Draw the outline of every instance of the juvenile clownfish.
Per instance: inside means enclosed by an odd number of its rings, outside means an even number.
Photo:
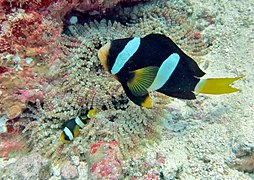
[[[144,107],[151,108],[151,99],[149,95],[150,91],[157,91],[168,96],[184,99],[195,99],[196,97],[194,93],[213,94],[226,94],[235,92],[239,90],[228,85],[243,77],[227,78],[217,78],[201,79],[205,74],[198,66],[196,62],[182,51],[172,40],[164,35],[158,34],[151,34],[141,38],[137,37],[113,40],[99,49],[98,56],[104,69],[110,73],[112,77],[118,80],[121,84],[128,98],[136,104]]]
[[[76,137],[79,135],[79,129],[84,127],[85,125],[85,124],[89,123],[94,116],[96,112],[96,108],[91,108],[90,110],[86,110],[86,111],[79,113],[81,114],[76,117],[77,118],[71,119],[62,124],[63,131],[61,134],[60,138],[63,143],[66,143],[71,141]]]

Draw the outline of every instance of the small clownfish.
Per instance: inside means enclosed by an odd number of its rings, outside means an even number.
[[[98,56],[104,69],[110,73],[112,77],[118,80],[121,84],[126,94],[130,100],[136,104],[144,107],[151,108],[151,99],[149,93],[152,91],[157,91],[168,96],[184,99],[196,99],[195,93],[212,94],[226,94],[235,92],[239,90],[228,85],[243,77],[227,78],[215,78],[201,79],[205,74],[198,66],[196,62],[182,51],[171,39],[161,34],[151,34],[141,38],[137,37],[113,40],[99,49]]]
[[[79,129],[84,127],[85,125],[85,124],[89,123],[94,116],[96,112],[96,108],[91,108],[90,110],[86,110],[86,111],[80,113],[76,118],[68,120],[69,121],[64,122],[62,126],[63,130],[63,131],[61,134],[60,138],[63,143],[66,143],[71,141],[76,137],[79,135]]]

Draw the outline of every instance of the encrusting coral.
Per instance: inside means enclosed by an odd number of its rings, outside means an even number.
[[[157,124],[163,116],[164,111],[163,106],[170,100],[162,95],[157,93],[153,93],[153,109],[148,109],[142,108],[129,101],[119,83],[111,78],[103,69],[98,59],[97,54],[98,49],[109,41],[114,39],[137,36],[144,36],[151,33],[162,33],[170,37],[187,52],[192,55],[201,55],[206,53],[210,43],[209,38],[203,37],[200,33],[201,31],[192,26],[195,19],[192,15],[189,6],[183,4],[181,7],[177,7],[171,3],[149,3],[145,5],[132,8],[120,9],[118,13],[119,15],[119,22],[102,19],[100,22],[94,21],[83,25],[79,24],[69,26],[62,36],[61,47],[65,57],[61,62],[56,62],[52,64],[47,75],[51,81],[44,87],[45,91],[44,103],[37,101],[37,110],[32,110],[34,114],[29,116],[34,119],[32,129],[27,128],[25,132],[29,134],[29,140],[33,147],[33,151],[44,153],[48,156],[53,156],[59,158],[64,156],[73,154],[81,156],[87,153],[92,144],[99,141],[108,142],[116,141],[124,154],[128,154],[129,150],[134,148],[146,141],[152,140],[154,141],[159,138],[160,130]],[[66,121],[77,116],[79,109],[87,109],[92,106],[97,108],[97,113],[93,119],[84,128],[80,130],[80,135],[72,142],[68,144],[62,144],[59,137],[62,131],[61,125]],[[128,17],[130,23],[120,22]],[[197,30],[199,33],[197,37]]]

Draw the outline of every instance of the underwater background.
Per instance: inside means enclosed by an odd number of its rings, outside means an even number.
[[[254,77],[254,0],[199,0],[182,0],[178,1],[168,0],[154,1],[148,0],[7,0],[0,0],[0,172],[1,179],[144,179],[254,179],[254,99],[253,95]],[[196,61],[201,69],[206,72],[205,77],[229,77],[246,76],[232,85],[242,91],[224,95],[198,95],[196,100],[184,100],[168,97],[159,93],[153,92],[153,109],[139,107],[128,99],[120,83],[111,77],[103,68],[98,58],[98,50],[110,40],[132,37],[143,37],[152,33],[159,33],[170,37],[182,50]],[[63,143],[60,138],[64,128],[64,123],[79,116],[81,110],[90,110],[92,106],[97,111],[78,132],[73,141]]]

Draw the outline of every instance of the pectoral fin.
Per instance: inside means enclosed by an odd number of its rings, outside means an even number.
[[[135,96],[143,96],[149,93],[147,90],[148,88],[153,82],[159,69],[158,67],[154,66],[149,66],[144,68],[129,72],[129,76],[128,80],[127,85],[131,93]]]

